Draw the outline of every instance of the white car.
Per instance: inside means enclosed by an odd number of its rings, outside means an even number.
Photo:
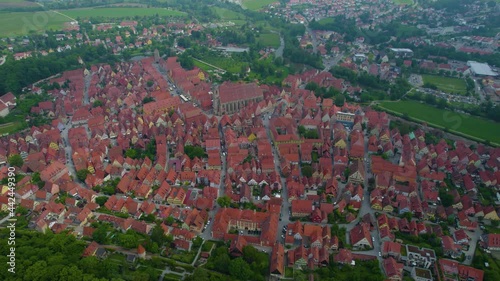
[[[378,256],[381,257],[381,252],[378,252]]]

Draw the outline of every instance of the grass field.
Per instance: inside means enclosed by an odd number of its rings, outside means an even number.
[[[394,3],[397,4],[403,5],[404,4],[412,5],[414,3],[413,0],[393,0]]]
[[[232,11],[228,9],[217,7],[215,7],[213,8],[217,15],[223,20],[244,20],[245,18],[245,16],[244,15],[234,11]]]
[[[258,10],[269,5],[270,4],[274,2],[278,2],[275,0],[243,0],[243,6],[248,9],[251,10]]]
[[[418,119],[437,126],[447,128],[451,131],[453,131],[484,140],[488,140],[497,144],[500,144],[500,123],[495,122],[467,115],[440,109],[414,101],[401,101],[399,102],[385,102],[381,103],[381,107],[400,114],[406,113],[410,117]]]
[[[14,123],[0,124],[0,135],[7,134],[9,134],[16,131],[21,128],[21,123],[17,122],[12,122]]]
[[[211,72],[215,70],[214,68],[206,64],[199,61],[193,60],[194,61],[194,65],[201,69],[202,70],[207,72]]]
[[[423,81],[425,83],[436,85],[439,90],[449,93],[457,93],[463,95],[467,94],[466,93],[466,82],[462,79],[456,78],[444,77],[432,75],[422,75]]]
[[[63,10],[59,12],[70,17],[75,18],[79,17],[82,18],[96,17],[119,18],[125,17],[144,16],[152,16],[157,14],[160,16],[168,16],[181,17],[186,15],[186,13],[178,11],[158,8],[91,8],[89,9],[81,9]]]
[[[280,38],[278,34],[272,33],[265,33],[260,35],[258,39],[258,40],[262,45],[271,47],[276,48],[280,46]]]
[[[232,73],[239,73],[244,65],[245,66],[247,65],[230,57],[204,57],[202,60],[206,62],[222,69],[228,71]]]

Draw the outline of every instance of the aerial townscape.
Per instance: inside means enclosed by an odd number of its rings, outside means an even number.
[[[500,0],[90,0],[0,0],[0,265],[0,280],[43,281],[172,281],[327,280],[352,281],[500,281]]]

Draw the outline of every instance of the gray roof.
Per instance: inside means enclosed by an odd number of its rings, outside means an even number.
[[[473,73],[477,75],[490,76],[497,76],[498,74],[492,71],[492,70],[489,65],[485,63],[481,63],[473,61],[468,61],[467,64],[470,68]]]

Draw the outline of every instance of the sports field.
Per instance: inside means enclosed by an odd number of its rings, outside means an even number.
[[[272,3],[277,2],[276,0],[243,0],[243,6],[248,9],[251,10],[259,10],[262,8],[267,6]]]
[[[463,79],[446,77],[439,76],[433,75],[422,75],[423,82],[435,85],[440,90],[447,93],[465,95],[466,93],[466,83]]]
[[[483,140],[488,140],[493,143],[500,144],[500,123],[495,122],[480,118],[463,114],[457,113],[447,110],[440,109],[415,101],[400,101],[398,102],[384,102],[380,104],[381,107],[390,111],[401,114],[408,114],[409,117],[415,118],[428,123],[447,128],[451,131],[454,131]]]

